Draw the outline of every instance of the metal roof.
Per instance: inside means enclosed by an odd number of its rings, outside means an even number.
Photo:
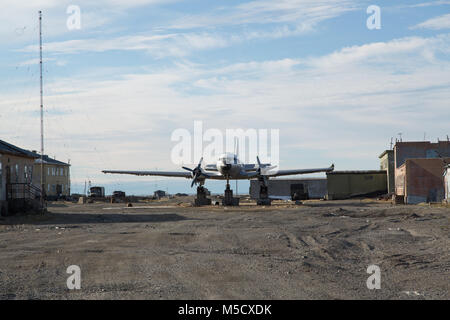
[[[358,171],[334,171],[325,173],[328,175],[345,174],[383,174],[381,173],[385,174],[388,172],[385,170],[362,170]]]
[[[385,154],[391,153],[395,152],[393,151],[395,150],[386,150],[382,152],[379,156],[380,160]]]
[[[36,154],[27,150],[20,148],[14,145],[8,143],[2,140],[0,140],[0,153],[6,153],[18,156],[33,158],[36,158],[40,156]]]
[[[70,164],[59,161],[55,159],[50,158],[48,155],[44,155],[43,160],[44,160],[44,164],[53,164],[57,165],[70,166]],[[34,154],[38,156],[38,157],[35,161],[35,163],[41,163],[41,159],[40,154],[31,152]]]
[[[35,152],[20,148],[16,146],[6,142],[2,140],[0,140],[0,153],[5,153],[18,156],[33,158],[35,159],[35,163],[41,163],[41,155],[36,152]],[[44,160],[44,164],[51,164],[69,166],[71,165],[51,158],[47,155],[44,155],[43,160]]]

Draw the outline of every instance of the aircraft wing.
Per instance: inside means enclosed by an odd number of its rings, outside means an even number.
[[[334,169],[334,163],[333,165],[327,168],[307,169],[301,169],[281,170],[271,172],[269,171],[262,175],[269,177],[273,177],[291,175],[305,174],[321,172],[332,172]]]
[[[102,172],[106,174],[106,173],[117,174],[126,174],[142,176],[160,176],[173,177],[177,177],[192,178],[192,176],[190,172],[186,171],[187,172],[156,171],[131,171],[111,170],[103,170]]]
[[[205,170],[210,171],[218,171],[217,168],[216,164],[207,164],[204,168]]]
[[[255,171],[257,171],[258,167],[258,165],[256,164],[244,164],[243,167],[244,165],[244,170],[248,172]],[[269,167],[270,165],[270,163],[263,163],[265,164],[261,164],[261,168]]]

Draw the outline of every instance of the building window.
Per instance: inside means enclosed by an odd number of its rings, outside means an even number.
[[[30,183],[32,180],[32,171],[33,167],[31,166],[24,165],[24,177],[25,181],[23,182],[28,183]]]
[[[47,188],[47,192],[50,192],[50,184],[48,184]]]
[[[15,166],[15,179],[16,181],[14,182],[18,183],[19,181],[19,166],[17,163]]]
[[[3,183],[2,174],[2,162],[0,162],[0,191],[2,188]]]
[[[50,167],[46,168],[48,169],[48,171],[47,175],[50,176]]]
[[[56,168],[52,167],[52,176],[55,176],[55,169]]]

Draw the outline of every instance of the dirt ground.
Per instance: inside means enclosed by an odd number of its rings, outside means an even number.
[[[270,207],[259,207],[245,204],[237,208],[214,206],[198,208],[188,206],[189,198],[178,198],[166,202],[140,203],[128,208],[123,204],[96,203],[90,204],[52,203],[49,207],[49,213],[43,216],[8,217],[0,219],[0,299],[450,299],[450,208],[423,206],[394,206],[389,203],[364,200],[332,201],[307,201],[303,205],[277,204]],[[66,283],[69,274],[65,272],[69,265],[78,265],[81,269],[81,290],[68,290]],[[368,278],[367,267],[373,264],[379,266],[381,273],[381,289],[368,290],[366,283]]]

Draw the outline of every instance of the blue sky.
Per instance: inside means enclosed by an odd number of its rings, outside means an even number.
[[[378,156],[401,131],[404,140],[445,139],[449,133],[450,102],[450,1],[355,1],[351,0],[213,1],[114,0],[86,1],[37,0],[32,2],[7,0],[0,14],[0,98],[0,138],[25,148],[39,149],[39,104],[38,29],[37,10],[43,10],[46,153],[72,163],[73,192],[82,190],[85,180],[134,193],[143,188],[149,194],[156,186],[174,192],[190,192],[188,181],[126,176],[105,176],[99,172],[103,169],[179,169],[170,160],[170,152],[175,143],[170,140],[171,133],[178,128],[193,130],[193,120],[203,120],[205,128],[231,128],[280,129],[280,168],[324,167],[334,162],[338,170],[379,168]],[[368,5],[378,5],[381,9],[381,30],[369,30],[366,26]],[[81,29],[69,30],[66,25],[68,5],[78,5],[81,10]],[[217,192],[223,189],[220,184],[211,184],[211,189]]]

